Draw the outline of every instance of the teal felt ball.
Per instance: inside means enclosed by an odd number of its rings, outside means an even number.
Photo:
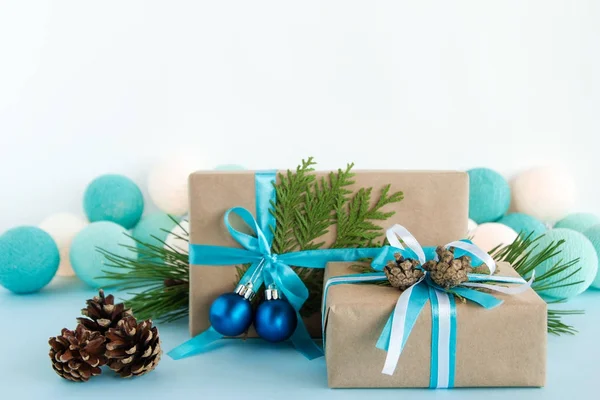
[[[135,242],[131,237],[127,236],[128,231],[121,226],[113,222],[105,221],[101,221],[92,223],[78,233],[73,240],[70,249],[70,259],[73,270],[78,277],[91,287],[98,288],[115,282],[108,279],[100,277],[104,275],[103,271],[122,272],[118,268],[105,266],[110,263],[105,258],[97,249],[102,249],[118,256],[131,258],[136,254],[123,246],[135,246]]]
[[[493,170],[485,168],[476,168],[468,171],[469,179],[469,217],[479,224],[496,221],[502,217],[507,211],[510,205],[511,194],[509,184],[503,176]]]
[[[583,233],[590,241],[594,247],[598,256],[600,256],[600,224],[598,224],[584,231]],[[593,287],[600,290],[600,274],[596,274],[595,278],[591,285]]]
[[[0,285],[15,293],[21,294],[32,293],[38,291],[49,283],[57,271],[60,261],[59,251],[57,245],[50,235],[41,229],[33,226],[23,226],[9,230],[0,237]]]
[[[573,213],[560,220],[555,224],[554,228],[558,228],[571,229],[579,232],[583,232],[592,227],[600,223],[600,217],[590,213]]]
[[[547,230],[545,224],[533,217],[526,214],[520,213],[511,213],[501,218],[498,222],[511,228],[518,233],[521,233],[526,236],[532,233],[532,237],[536,237],[546,232]]]
[[[596,276],[598,268],[598,257],[593,245],[588,238],[581,233],[568,229],[554,229],[549,231],[536,242],[537,246],[532,253],[535,256],[552,242],[565,241],[563,245],[559,248],[560,252],[544,262],[535,269],[536,276],[539,278],[551,268],[560,262],[567,262],[579,258],[580,262],[549,278],[534,282],[534,288],[554,283],[558,285],[563,285],[562,287],[546,289],[539,291],[540,296],[558,299],[566,299],[571,298],[585,291],[592,283]],[[580,283],[564,286],[564,285],[580,281]]]
[[[109,221],[114,222],[128,229],[133,228],[140,219],[144,208],[144,202],[142,193],[137,185],[130,179],[124,176],[118,175],[103,175],[93,180],[88,186],[84,195],[84,210],[90,222],[105,221]]]
[[[169,233],[176,225],[176,223],[167,213],[156,213],[143,216],[142,218],[133,230],[132,236],[137,240],[141,242],[151,244],[155,246],[163,247]],[[141,246],[138,242],[138,247]]]

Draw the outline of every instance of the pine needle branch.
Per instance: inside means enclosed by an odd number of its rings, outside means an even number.
[[[151,237],[161,245],[145,243],[134,238],[129,235],[125,235],[135,241],[136,246],[121,245],[132,253],[129,257],[107,251],[103,249],[96,249],[105,257],[107,269],[103,270],[103,277],[115,282],[107,286],[130,292],[132,297],[124,302],[132,309],[136,317],[143,319],[154,319],[160,322],[170,322],[188,316],[189,292],[189,256],[173,248],[156,236]],[[184,235],[177,235],[181,240],[188,241],[189,234],[175,219],[171,217],[183,231]]]
[[[528,279],[537,267],[560,254],[565,241],[561,240],[550,243],[540,250],[538,242],[544,235],[535,237],[532,232],[526,236],[520,234],[514,242],[508,246],[491,250],[490,254],[497,262],[502,261],[510,263],[513,267],[523,278]],[[574,268],[581,260],[577,259],[566,261],[561,259],[555,263],[543,273],[537,275],[532,287],[538,293],[552,289],[578,284],[583,281],[578,281],[565,283],[570,278],[579,272],[581,268]],[[582,310],[558,310],[548,309],[548,332],[555,335],[568,334],[574,334],[578,332],[571,326],[563,323],[561,319],[563,315],[583,314]],[[558,274],[562,274],[559,280],[553,281]]]

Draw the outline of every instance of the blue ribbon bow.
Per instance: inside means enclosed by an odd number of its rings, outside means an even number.
[[[275,219],[269,208],[276,202],[274,184],[277,174],[273,171],[255,173],[256,199],[256,209],[257,219],[247,210],[241,207],[230,208],[224,215],[224,223],[230,234],[243,248],[237,248],[196,244],[189,244],[189,265],[231,265],[252,263],[250,267],[240,280],[241,285],[251,282],[257,291],[263,283],[267,285],[274,284],[284,295],[296,312],[298,320],[297,328],[290,339],[294,346],[310,360],[323,355],[323,351],[311,338],[303,322],[299,312],[309,295],[307,288],[291,266],[323,269],[328,262],[337,261],[354,261],[364,258],[372,258],[380,255],[382,248],[329,249],[291,252],[283,254],[274,254],[271,250],[274,235]],[[205,331],[174,349],[167,354],[174,359],[180,359],[203,352],[214,342],[224,337],[211,327]],[[241,232],[234,228],[229,221],[231,214],[236,214],[251,230],[253,235]]]

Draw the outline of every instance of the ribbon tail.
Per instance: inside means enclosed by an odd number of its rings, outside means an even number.
[[[204,352],[211,344],[224,337],[211,327],[205,331],[171,350],[168,354],[172,359],[177,360],[189,357]]]
[[[453,295],[444,292],[429,286],[429,294],[432,310],[432,345],[430,375],[430,388],[450,388],[454,386],[456,350],[456,308]]]
[[[393,375],[405,344],[421,311],[428,300],[428,292],[426,284],[421,284],[421,281],[407,289],[400,295],[392,315],[391,320],[382,333],[378,341],[380,345],[387,342],[387,354],[382,374]]]
[[[309,360],[315,359],[323,356],[324,354],[323,349],[315,343],[308,332],[306,327],[299,312],[296,312],[298,320],[298,324],[296,329],[290,339],[295,348],[301,353]]]

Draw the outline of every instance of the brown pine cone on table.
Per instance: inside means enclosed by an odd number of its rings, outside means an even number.
[[[104,335],[110,328],[114,328],[122,318],[133,315],[131,310],[126,308],[123,303],[114,304],[114,295],[105,296],[104,292],[101,288],[98,295],[93,298],[86,301],[87,307],[81,311],[85,317],[77,318],[78,322],[82,324],[88,329],[92,331],[97,331]]]
[[[468,281],[468,273],[472,271],[471,262],[471,258],[466,255],[458,258],[454,258],[454,253],[453,249],[446,249],[440,246],[436,248],[436,252],[438,255],[438,261],[432,260],[423,264],[423,269],[429,272],[431,279],[438,285],[446,289],[454,287]]]
[[[401,290],[404,290],[415,284],[424,274],[422,270],[418,269],[419,261],[412,259],[406,259],[399,253],[394,253],[395,261],[389,261],[387,265],[385,266],[384,271],[389,281],[392,286]]]
[[[93,332],[87,329],[80,323],[74,331],[63,329],[60,336],[49,338],[49,343],[51,347],[49,354],[52,361],[53,368],[58,375],[67,380],[79,382],[89,380],[91,376],[101,375],[101,366],[107,362],[105,355],[105,337],[98,332]]]
[[[138,323],[134,317],[128,316],[119,321],[115,328],[110,328],[106,334],[107,341],[106,350],[106,355],[108,358],[108,366],[122,377],[126,378],[134,376],[139,376],[151,371],[155,368],[159,361],[162,353],[160,345],[160,341],[157,328],[152,325],[152,321],[148,320]]]

